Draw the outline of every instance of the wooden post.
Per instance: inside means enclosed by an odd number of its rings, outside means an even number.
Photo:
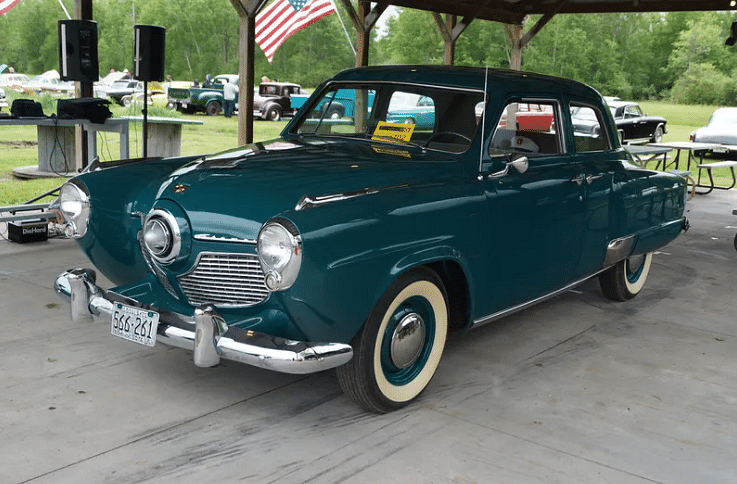
[[[239,80],[238,145],[248,144],[253,142],[253,111],[255,76],[254,60],[255,38],[255,15],[240,16],[239,59]]]
[[[238,117],[238,145],[253,143],[253,92],[255,84],[254,52],[255,44],[255,18],[268,0],[230,0],[239,16],[240,26],[238,49],[239,63],[239,91],[238,102],[239,106]]]

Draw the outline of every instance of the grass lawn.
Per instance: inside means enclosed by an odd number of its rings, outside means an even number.
[[[0,127],[0,206],[23,203],[60,185],[64,179],[19,180],[12,175],[13,168],[38,164],[36,126]],[[188,116],[176,112],[174,116],[202,121],[203,125],[184,125],[182,133],[182,155],[214,153],[237,145],[237,118],[213,117],[200,114]],[[645,113],[666,117],[668,133],[664,137],[664,141],[687,141],[691,132],[697,128],[706,124],[715,107],[678,105],[666,102],[648,102],[640,103]],[[98,155],[102,161],[115,160],[118,152],[118,135],[114,133],[98,133]],[[276,122],[254,121],[254,141],[263,141],[277,137],[287,121]],[[142,147],[141,123],[130,123],[130,157],[141,156]],[[114,117],[140,114],[140,109],[111,106]],[[43,99],[45,114],[51,114],[55,108],[53,100]],[[714,170],[715,177],[725,181],[729,175],[728,169]],[[149,115],[171,115],[157,111],[151,111]],[[50,201],[50,197],[42,201]]]
[[[35,126],[24,126],[10,127],[2,126],[0,130],[0,206],[12,205],[24,203],[59,186],[64,182],[64,178],[25,180],[16,179],[11,172],[14,168],[38,164],[37,134]],[[174,116],[202,121],[202,125],[183,125],[181,155],[212,153],[237,146],[238,142],[238,121],[236,117],[227,119],[223,116],[189,115],[174,113]],[[111,161],[119,158],[119,134],[99,132],[97,136],[98,155],[102,161]],[[285,125],[287,121],[269,122],[254,120],[254,141],[263,141],[277,137]],[[130,132],[129,148],[131,158],[142,156],[142,123],[132,121],[129,126]],[[138,112],[123,107],[111,106],[114,117],[140,115],[140,107]],[[149,116],[158,115],[172,116],[167,112],[149,112]],[[45,107],[44,111],[47,115],[53,112]],[[47,197],[42,202],[51,200],[55,197]]]

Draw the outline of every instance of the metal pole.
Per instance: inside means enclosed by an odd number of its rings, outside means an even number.
[[[147,104],[148,81],[146,79],[144,82],[143,111],[143,158],[147,158],[148,131],[147,114],[148,113]]]

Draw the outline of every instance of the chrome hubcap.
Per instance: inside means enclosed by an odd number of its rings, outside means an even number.
[[[390,351],[392,363],[397,367],[401,369],[407,368],[417,360],[423,347],[426,335],[425,323],[422,317],[416,313],[409,313],[403,317],[395,329],[392,338]]]

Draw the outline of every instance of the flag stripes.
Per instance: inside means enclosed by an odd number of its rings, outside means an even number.
[[[0,15],[1,15],[7,12],[15,6],[19,1],[20,0],[0,0]]]
[[[332,0],[313,0],[306,2],[298,0],[277,0],[265,9],[256,17],[255,26],[255,39],[271,64],[273,60],[274,53],[289,37],[301,29],[336,11]]]

